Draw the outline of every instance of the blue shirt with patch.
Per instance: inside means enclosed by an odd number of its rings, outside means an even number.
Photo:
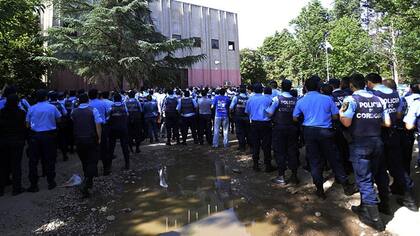
[[[272,98],[269,96],[264,95],[260,93],[258,93],[252,96],[251,96],[247,102],[246,108],[245,111],[249,116],[251,121],[270,121],[270,118],[266,111],[266,110],[271,104]]]
[[[57,108],[53,105],[49,104],[48,100],[43,102],[40,102],[29,108],[29,110],[27,114],[26,120],[30,125],[32,131],[39,132],[49,131],[56,130],[56,120],[60,118],[62,116],[61,115]]]

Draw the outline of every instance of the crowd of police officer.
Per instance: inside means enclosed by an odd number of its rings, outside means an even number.
[[[413,211],[419,211],[413,193],[413,182],[410,176],[410,170],[416,127],[420,128],[420,90],[417,84],[412,85],[408,93],[401,97],[393,80],[383,80],[380,75],[373,73],[366,76],[355,74],[342,80],[332,79],[325,84],[318,76],[310,76],[305,82],[302,96],[292,88],[292,82],[286,79],[282,81],[279,89],[274,81],[265,87],[258,83],[248,87],[211,89],[202,88],[155,90],[125,91],[109,93],[91,89],[87,93],[83,90],[62,93],[40,89],[32,99],[32,107],[27,100],[18,97],[16,89],[11,85],[3,91],[0,103],[0,147],[1,163],[0,190],[2,196],[5,185],[12,184],[14,196],[25,191],[21,184],[21,165],[25,144],[29,162],[29,192],[38,192],[38,176],[45,176],[48,183],[48,189],[55,189],[55,166],[58,148],[66,162],[68,153],[76,151],[81,161],[85,178],[81,190],[84,196],[89,196],[89,190],[93,185],[93,178],[98,175],[98,161],[102,161],[103,175],[112,174],[115,145],[119,141],[125,162],[124,169],[130,169],[130,153],[140,153],[141,142],[148,139],[151,144],[160,142],[160,138],[166,138],[166,145],[187,145],[188,134],[191,133],[194,144],[204,145],[205,142],[215,148],[219,147],[219,136],[223,136],[222,144],[225,148],[229,146],[229,133],[235,131],[241,153],[249,150],[252,154],[254,172],[260,171],[259,158],[262,149],[266,173],[278,170],[278,176],[271,181],[277,184],[298,184],[299,149],[305,147],[306,170],[311,173],[318,197],[325,199],[323,171],[331,169],[337,182],[342,185],[345,195],[351,195],[360,190],[361,204],[352,208],[361,221],[380,231],[386,229],[379,213],[392,214],[389,205],[390,194],[398,195],[400,204]],[[354,174],[355,184],[349,183],[349,174]],[[42,175],[38,174],[38,161],[42,164]],[[278,167],[272,166],[272,153]],[[287,168],[291,173],[286,179]]]

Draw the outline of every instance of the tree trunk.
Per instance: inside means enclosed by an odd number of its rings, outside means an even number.
[[[397,36],[392,22],[390,27],[391,39],[391,54],[392,54],[391,58],[393,69],[392,74],[393,72],[393,79],[398,86],[399,80],[399,67],[396,49],[396,38]]]

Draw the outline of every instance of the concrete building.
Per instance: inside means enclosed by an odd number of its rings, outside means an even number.
[[[224,85],[241,85],[238,28],[238,21],[237,14],[221,10],[196,5],[173,0],[155,0],[150,2],[151,17],[154,23],[156,30],[169,38],[179,39],[184,38],[193,38],[195,43],[193,49],[176,52],[175,56],[199,55],[202,54],[206,55],[206,59],[187,68],[180,68],[181,75],[179,79],[179,84],[183,86],[209,86],[214,87]],[[69,71],[57,71],[51,80],[51,86],[60,89],[67,89],[86,88],[93,87]],[[54,17],[54,8],[50,5],[41,16],[41,26],[44,31],[54,25],[60,24]],[[106,84],[97,84],[96,87],[107,89],[111,89],[117,86],[109,82]]]
[[[240,73],[239,40],[238,35],[238,21],[237,14],[229,12],[172,0],[157,0],[150,3],[151,16],[157,31],[168,37],[177,38],[194,38],[195,42],[195,46],[191,52],[186,51],[182,52],[178,52],[178,56],[186,56],[189,52],[194,55],[205,54],[207,58],[188,69],[188,86],[218,86],[227,84],[234,85],[240,85],[241,82]]]

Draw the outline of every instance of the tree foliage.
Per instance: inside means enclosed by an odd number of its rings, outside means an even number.
[[[51,55],[41,59],[56,65],[61,65],[71,69],[83,78],[93,82],[94,81],[113,78],[122,89],[125,82],[138,87],[140,80],[151,82],[158,73],[180,67],[187,67],[203,59],[204,55],[177,57],[175,53],[185,50],[190,50],[194,42],[190,39],[177,40],[168,38],[155,31],[148,7],[148,0],[103,0],[90,2],[79,0],[54,1],[59,10],[58,19],[62,22],[61,26],[54,27],[49,30],[48,45]]]
[[[266,73],[263,66],[263,59],[260,53],[256,50],[246,49],[242,49],[240,52],[240,72],[242,79],[242,84],[252,84],[258,82],[265,82],[267,78],[266,77]]]
[[[45,67],[40,62],[35,60],[36,56],[41,56],[44,52],[42,40],[39,34],[39,13],[44,8],[39,0],[0,0],[0,85],[2,88],[4,84],[13,84],[18,88],[20,93],[27,94],[38,88],[43,86],[41,78],[45,71]]]

